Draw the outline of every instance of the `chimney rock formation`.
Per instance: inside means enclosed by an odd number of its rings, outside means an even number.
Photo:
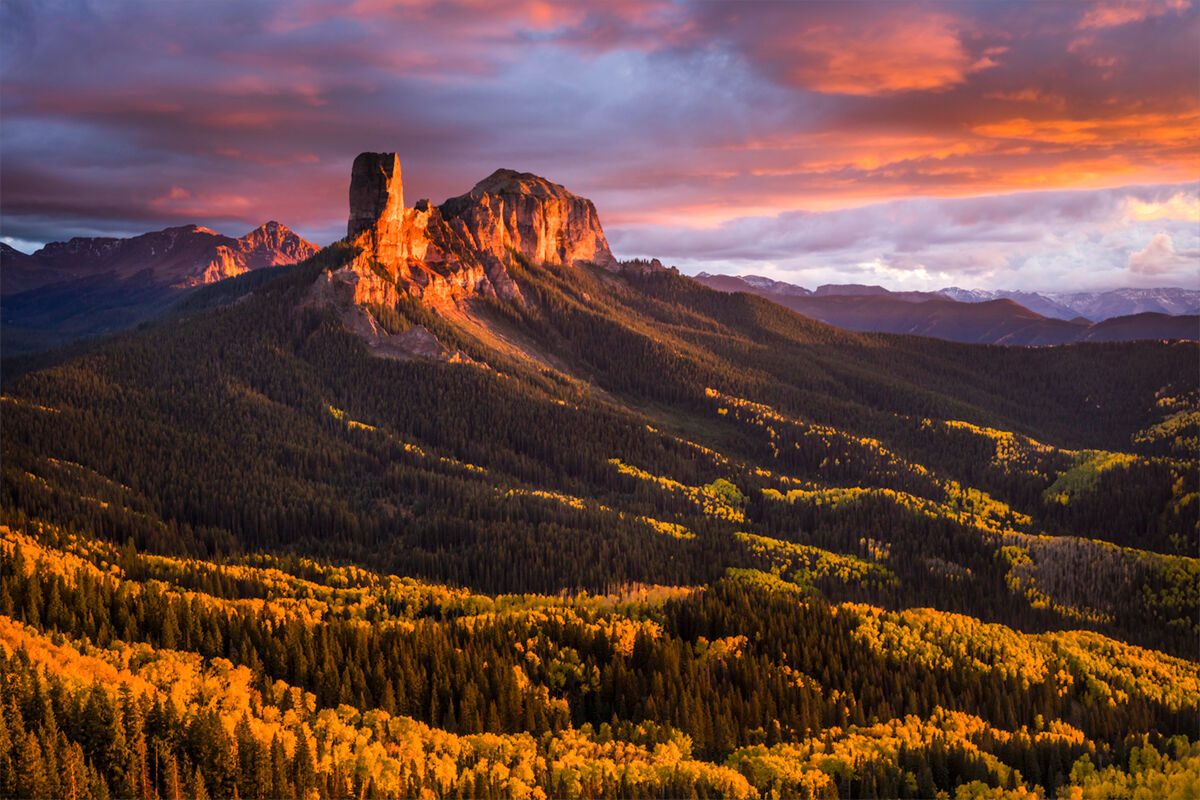
[[[354,160],[349,195],[348,240],[363,251],[339,278],[353,284],[356,302],[394,305],[403,292],[435,306],[473,296],[497,296],[520,301],[520,291],[507,270],[513,250],[534,261],[577,265],[590,262],[615,271],[620,268],[610,251],[593,204],[558,185],[528,173],[500,170],[476,185],[469,193],[448,200],[438,208],[422,200],[413,208],[404,208],[401,167],[395,153],[362,153]]]
[[[348,225],[348,237],[353,238],[362,231],[382,223],[397,221],[402,218],[404,207],[401,169],[397,155],[393,153],[361,153],[353,163],[349,196],[350,215]]]

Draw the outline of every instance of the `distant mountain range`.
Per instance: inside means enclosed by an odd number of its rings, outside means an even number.
[[[955,300],[972,303],[1004,298],[1010,299],[1042,315],[1064,319],[1079,317],[1098,322],[1109,318],[1150,312],[1174,315],[1187,315],[1200,313],[1200,291],[1172,287],[1143,289],[1137,288],[1124,288],[1101,292],[1038,293],[1001,290],[971,290],[949,287],[938,291],[943,295]]]
[[[294,264],[315,254],[320,249],[277,222],[271,221],[236,239],[196,225],[174,227],[129,238],[97,237],[51,243],[30,255],[0,243],[0,293],[3,297],[0,325],[5,356],[51,348],[83,336],[114,332],[158,316],[186,297],[194,288],[260,269]]]
[[[1108,318],[1150,312],[1173,315],[1200,314],[1200,291],[1174,287],[1152,288],[1123,288],[1101,292],[1072,292],[1040,293],[1015,290],[985,290],[948,287],[935,291],[893,291],[877,285],[849,284],[824,284],[814,290],[760,276],[750,275],[739,276],[717,275],[701,272],[695,277],[707,286],[725,291],[749,291],[765,296],[886,296],[914,301],[921,301],[944,297],[964,303],[979,303],[1002,299],[1009,299],[1042,316],[1068,320],[1083,318],[1090,322],[1098,322]]]
[[[695,279],[713,289],[730,292],[743,291],[765,297],[799,313],[848,330],[913,334],[965,342],[1016,345],[1052,345],[1083,341],[1109,341],[1145,339],[1200,339],[1200,292],[1176,288],[1146,289],[1121,289],[1100,293],[1057,293],[1050,295],[1025,292],[966,290],[953,287],[934,292],[894,292],[875,285],[824,285],[812,290],[759,276],[732,276],[701,273]]]

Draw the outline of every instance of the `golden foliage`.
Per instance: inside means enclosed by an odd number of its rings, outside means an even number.
[[[794,583],[807,586],[815,579],[833,578],[844,583],[860,582],[882,585],[896,582],[895,575],[882,566],[855,556],[835,553],[812,546],[802,545],[768,537],[739,532],[736,537],[747,544],[750,551],[768,561],[772,572],[789,576]]]
[[[689,486],[669,478],[656,476],[639,468],[624,464],[619,459],[613,458],[608,460],[619,472],[654,484],[673,493],[682,495],[695,504],[703,514],[716,518],[741,523],[745,521],[744,513],[733,500],[737,491],[733,486],[733,493],[729,492],[730,482],[720,479],[708,485],[700,487]]]
[[[1086,491],[1095,485],[1101,473],[1108,470],[1137,463],[1139,458],[1130,454],[1093,450],[1077,453],[1075,466],[1059,475],[1054,482],[1043,492],[1046,500],[1067,504],[1074,494]]]
[[[1090,631],[1070,631],[1028,635],[999,624],[985,623],[971,617],[928,609],[911,609],[895,613],[860,604],[844,604],[859,620],[855,635],[878,652],[945,670],[973,669],[982,673],[997,672],[1004,677],[1019,677],[1025,686],[1052,676],[1061,694],[1072,690],[1084,703],[1115,703],[1138,697],[1176,709],[1188,707],[1200,693],[1200,670],[1190,661],[1124,643]]]

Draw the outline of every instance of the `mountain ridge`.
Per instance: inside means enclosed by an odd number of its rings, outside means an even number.
[[[968,295],[977,299],[967,302],[945,296],[944,292],[893,292],[877,286],[827,285],[807,294],[780,287],[778,281],[770,284],[729,276],[714,276],[703,272],[695,278],[707,286],[723,291],[745,291],[765,297],[795,311],[836,326],[863,332],[905,333],[966,342],[1012,345],[1059,345],[1088,340],[1181,339],[1200,339],[1200,317],[1149,312],[1113,317],[1094,323],[1078,315],[1065,319],[1036,312],[1019,302],[1027,293],[984,297],[984,293]],[[960,297],[964,290],[955,290]]]
[[[216,281],[258,268],[296,263],[315,254],[319,248],[300,237],[282,224],[272,220],[235,239],[195,224],[170,227],[128,238],[104,237],[77,237],[64,242],[52,242],[11,265],[19,271],[13,273],[6,262],[0,270],[0,284],[3,294],[11,295],[57,283],[108,275],[114,283],[141,275],[147,284],[186,288]],[[19,251],[4,251],[6,261]]]
[[[939,296],[966,303],[976,303],[999,299],[1009,299],[1042,316],[1068,320],[1083,316],[1090,322],[1098,322],[1109,317],[1133,315],[1148,311],[1176,316],[1200,313],[1200,290],[1172,287],[1140,288],[1128,287],[1098,291],[1054,292],[1032,292],[1021,290],[994,290],[968,289],[952,286],[930,291],[892,290],[876,285],[854,284],[823,284],[813,291],[787,282],[751,275],[730,275],[699,272],[694,277],[717,289],[717,283],[739,289],[745,284],[753,287],[765,296],[772,294],[802,296],[832,296],[875,295],[914,299],[932,299]]]
[[[313,256],[319,249],[273,219],[236,239],[197,225],[176,226],[124,239],[112,237],[77,237],[65,242],[51,242],[30,256],[7,246],[0,248],[0,327],[6,355],[48,350],[78,339],[121,331],[168,312],[196,289],[257,271],[284,268]]]

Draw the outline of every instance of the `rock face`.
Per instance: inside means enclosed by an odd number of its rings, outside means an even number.
[[[402,177],[401,169],[397,155],[393,153],[362,153],[354,160],[349,196],[350,213],[347,236],[352,239],[364,230],[377,227],[385,227],[400,221],[404,212]]]
[[[511,261],[510,249],[533,260],[576,265],[589,262],[614,270],[619,268],[608,247],[593,204],[544,179],[525,173],[501,169],[466,193],[435,207],[422,199],[412,208],[404,208],[401,167],[394,153],[361,153],[355,160],[351,175],[348,239],[363,251],[345,270],[355,274],[338,277],[344,283],[353,284],[355,302],[394,305],[404,293],[435,307],[475,296],[497,296],[521,302],[520,291],[506,269]]]
[[[608,246],[592,201],[573,195],[561,186],[534,175],[501,169],[479,183],[467,194],[447,200],[441,207],[442,214],[477,253],[486,258],[506,262],[510,248],[535,261],[576,265],[588,261],[612,270],[619,267]]]
[[[139,285],[184,288],[213,282],[259,268],[295,263],[316,254],[318,248],[279,223],[271,221],[237,239],[194,225],[174,227],[126,239],[108,237],[92,238],[78,237],[66,242],[51,243],[29,256],[6,254],[0,288],[7,294],[84,279],[109,278],[113,284],[137,279]]]

